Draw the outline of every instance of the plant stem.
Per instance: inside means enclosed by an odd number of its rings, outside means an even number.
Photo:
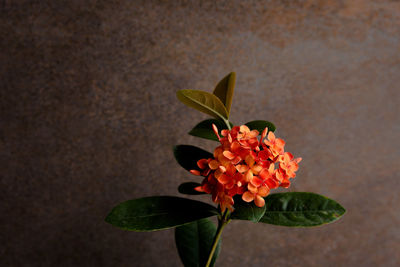
[[[211,263],[212,259],[218,244],[220,238],[223,230],[225,226],[229,223],[229,220],[227,220],[228,214],[228,208],[223,215],[218,221],[218,226],[215,238],[214,239],[212,247],[209,255],[208,260],[205,266],[205,267],[209,267]]]
[[[225,120],[224,118],[224,121],[229,130],[231,130],[231,126],[230,125],[229,120]]]

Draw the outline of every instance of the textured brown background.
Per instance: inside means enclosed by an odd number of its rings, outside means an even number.
[[[195,180],[174,162],[171,147],[178,143],[188,143],[211,149],[214,143],[185,135],[195,123],[206,117],[178,102],[174,92],[183,88],[210,90],[229,71],[237,71],[237,83],[231,120],[237,124],[256,119],[269,119],[278,126],[277,134],[286,140],[288,150],[303,158],[299,173],[290,191],[314,191],[338,200],[349,212],[337,223],[313,229],[294,229],[242,222],[232,222],[223,234],[223,249],[216,266],[400,266],[399,155],[400,1],[218,1],[187,1],[171,4],[176,1],[4,1],[0,2],[0,112],[0,266],[179,266],[180,262],[174,245],[173,230],[150,233],[123,232],[105,223],[103,219],[111,207],[124,200],[153,195],[178,195],[176,188],[181,182]]]

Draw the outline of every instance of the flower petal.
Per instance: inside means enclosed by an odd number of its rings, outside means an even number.
[[[262,186],[258,188],[258,195],[263,196],[261,197],[266,197],[269,193],[270,190],[265,186]]]
[[[246,182],[248,182],[252,180],[253,178],[253,174],[251,170],[248,170],[245,175],[244,178]]]
[[[204,192],[203,187],[202,186],[198,186],[194,188],[194,190],[200,192]]]
[[[261,185],[263,182],[263,180],[256,176],[254,176],[250,181],[250,183],[256,187],[262,186]]]
[[[201,175],[200,171],[196,170],[190,170],[190,173],[194,175],[199,176]]]
[[[249,155],[245,157],[245,161],[248,166],[252,167],[254,165],[255,161],[254,157],[253,156],[249,154]]]
[[[273,179],[269,178],[271,179],[267,179],[265,182],[267,186],[271,189],[277,188],[279,184],[278,183],[278,182]]]
[[[261,135],[261,137],[260,141],[262,141],[266,136],[268,131],[268,127],[266,127],[263,131]]]
[[[245,192],[246,188],[244,187],[238,187],[237,190],[237,194],[241,195]]]
[[[211,160],[208,164],[208,167],[209,165],[210,169],[215,170],[219,167],[220,163],[219,162],[215,160]]]
[[[249,130],[248,126],[244,125],[241,125],[240,128],[240,132],[245,133],[246,133],[250,132],[250,128]]]
[[[286,179],[282,181],[280,185],[280,187],[287,188],[290,186],[290,181]]]
[[[255,205],[259,207],[263,207],[265,205],[265,201],[264,198],[263,198],[260,196],[258,194],[254,200]]]
[[[249,183],[247,187],[250,192],[255,194],[256,193],[258,192],[258,188],[253,185],[250,183]]]
[[[231,151],[235,153],[237,153],[241,147],[240,143],[236,141],[235,141],[231,144],[230,149]]]
[[[219,167],[214,173],[215,178],[218,179],[224,172],[221,171]]]
[[[234,187],[235,183],[231,180],[229,182],[225,184],[225,188],[228,189],[232,189]]]
[[[248,142],[249,146],[253,148],[257,147],[259,144],[259,143],[258,139],[254,137],[254,138],[249,139]]]
[[[231,135],[229,132],[228,136],[228,140],[231,144],[233,140]]]
[[[230,160],[236,159],[235,158],[236,156],[231,151],[227,150],[226,149],[223,153],[224,156]]]
[[[248,135],[249,138],[253,138],[258,136],[259,135],[259,131],[257,130],[252,130]]]
[[[236,181],[243,181],[244,179],[244,175],[238,172],[233,176],[233,179]]]
[[[229,164],[228,166],[227,164],[226,171],[227,175],[232,176],[236,173],[237,173],[237,170],[233,164]]]
[[[224,174],[223,174],[218,177],[218,181],[222,184],[226,184],[231,180],[230,177]]]
[[[269,173],[272,175],[274,172],[275,165],[273,164],[271,164],[268,169]]]
[[[254,200],[254,194],[252,194],[252,193],[248,191],[246,192],[242,195],[242,199],[246,202],[250,202]]]
[[[200,169],[204,169],[208,166],[207,165],[208,160],[206,159],[201,159],[197,161],[197,165]]]
[[[259,173],[259,177],[260,176],[262,180],[265,180],[271,177],[271,174],[268,169],[264,168],[266,169],[264,169]]]
[[[213,154],[214,158],[219,158],[219,157],[223,152],[223,148],[220,146],[215,149]]]
[[[283,148],[285,144],[285,141],[283,139],[277,138],[275,142],[276,142],[276,144],[279,148]]]
[[[237,156],[236,158],[232,160],[232,164],[236,165],[237,164],[242,160],[241,157]]]
[[[275,136],[273,132],[271,131],[269,131],[268,134],[268,140],[273,143],[275,140]]]
[[[263,167],[257,164],[258,165],[254,165],[251,169],[253,173],[253,174],[258,175],[259,173],[263,168]]]
[[[258,154],[259,159],[263,161],[267,161],[271,155],[271,151],[270,153],[269,149],[265,149],[261,151]]]
[[[285,178],[285,174],[283,170],[281,169],[280,169],[276,171],[275,174],[276,179],[280,182],[282,182]]]
[[[238,172],[242,173],[246,172],[249,168],[248,166],[243,164],[243,165],[238,164],[238,165],[235,166]]]

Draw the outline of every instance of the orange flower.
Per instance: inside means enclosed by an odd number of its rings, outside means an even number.
[[[224,186],[220,183],[218,181],[211,173],[207,178],[204,179],[202,185],[195,188],[196,191],[200,192],[204,192],[212,195],[212,200],[216,203],[220,205],[222,212],[224,212],[226,208],[227,208],[232,211],[234,202],[232,196],[229,196],[224,188]]]
[[[276,138],[273,132],[269,132],[266,127],[262,133],[259,141],[257,137],[260,133],[256,130],[251,130],[245,125],[239,126],[235,126],[230,130],[222,129],[220,137],[217,127],[213,124],[213,129],[221,144],[214,151],[213,158],[199,160],[197,164],[201,171],[195,170],[190,171],[194,174],[200,175],[205,177],[201,186],[194,188],[198,191],[207,193],[212,195],[212,200],[220,205],[221,210],[229,209],[232,210],[234,202],[232,197],[236,195],[242,195],[242,199],[247,202],[254,201],[255,205],[261,207],[265,205],[264,197],[268,195],[270,190],[279,187],[288,187],[290,183],[289,179],[295,177],[295,173],[298,169],[298,164],[302,158],[294,158],[290,152],[284,152],[284,147],[285,143],[282,139]],[[278,169],[275,169],[275,163],[278,163]]]
[[[285,173],[289,178],[293,178],[297,175],[295,173],[298,169],[298,164],[302,159],[303,158],[298,158],[294,159],[294,156],[289,152],[285,152],[283,156],[282,154],[278,159],[280,163],[279,164],[280,168],[285,171]]]
[[[213,155],[215,160],[216,159],[222,166],[226,166],[232,163],[231,162],[231,161],[223,155],[224,149],[220,146],[215,149]]]
[[[241,173],[244,173],[246,182],[248,182],[252,179],[254,175],[258,175],[259,173],[263,168],[263,166],[256,163],[256,162],[253,155],[251,154],[249,154],[245,159],[245,163],[247,164],[240,164],[236,165],[236,169]]]
[[[190,172],[194,175],[207,177],[211,170],[209,166],[209,163],[213,160],[210,158],[208,159],[201,159],[198,161],[197,162],[197,166],[203,171],[194,170],[190,170]]]
[[[214,202],[219,204],[222,212],[224,212],[227,207],[230,211],[233,211],[234,200],[233,200],[232,196],[230,196],[224,191],[219,191],[217,196],[215,200],[213,199]]]
[[[242,195],[242,199],[247,202],[249,202],[254,201],[255,205],[259,207],[263,207],[265,205],[265,201],[263,197],[265,197],[269,194],[269,190],[268,188],[264,186],[258,187],[254,187],[249,184],[248,188],[249,190]]]
[[[260,172],[259,176],[254,176],[250,181],[251,185],[255,187],[265,186],[266,187],[270,189],[273,189],[278,187],[279,186],[279,182],[274,179],[274,175],[275,173],[274,168],[274,164],[271,164],[269,168],[268,169],[264,169]]]
[[[268,147],[269,145],[269,149],[274,157],[283,154],[284,150],[285,141],[281,139],[275,137],[274,133],[271,131],[269,131],[267,139],[269,140],[264,140],[264,142]]]
[[[237,139],[240,144],[243,148],[252,149],[254,149],[259,146],[259,142],[257,138],[257,137],[259,134],[260,133],[256,130],[254,130],[250,131],[250,130],[246,125],[242,125],[239,129],[239,133],[237,135]]]
[[[233,196],[237,194],[243,194],[244,190],[245,180],[243,175],[237,171],[234,165],[230,164],[226,169],[226,172],[222,174],[218,177],[218,181],[222,184],[224,185],[225,189],[227,189],[230,196]]]
[[[237,141],[233,141],[230,147],[230,149],[223,151],[223,155],[229,160],[231,161],[231,163],[236,165],[237,164],[241,161],[246,158],[247,154],[248,156],[250,152],[250,150],[244,147]]]
[[[276,172],[275,174],[276,180],[278,180],[280,184],[279,183],[279,187],[288,188],[290,186],[290,182],[289,177],[288,177],[283,169],[279,168]]]

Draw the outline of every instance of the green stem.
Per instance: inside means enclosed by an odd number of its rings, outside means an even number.
[[[228,214],[228,208],[223,215],[218,221],[218,226],[215,238],[214,239],[212,247],[209,255],[208,260],[205,266],[205,267],[209,267],[210,265],[216,249],[220,238],[223,230],[225,226],[229,223],[229,220],[227,220]]]
[[[231,130],[231,126],[230,125],[229,120],[225,120],[224,118],[224,121],[229,130]]]

